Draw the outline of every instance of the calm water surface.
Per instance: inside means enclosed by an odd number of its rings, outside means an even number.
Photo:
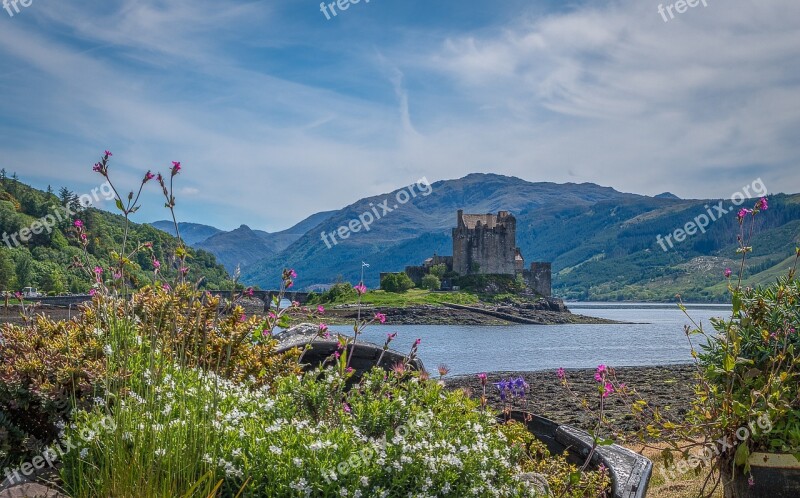
[[[408,351],[415,339],[421,338],[420,356],[428,369],[434,372],[438,364],[445,363],[451,368],[451,375],[467,374],[486,371],[527,371],[566,368],[592,368],[602,363],[614,366],[642,366],[687,363],[691,361],[690,350],[682,329],[690,321],[674,304],[590,303],[567,303],[573,313],[635,323],[615,325],[550,325],[479,326],[433,325],[373,326],[367,329],[362,336],[364,340],[382,344],[388,332],[398,332],[398,336],[392,344],[393,348],[403,352]],[[694,320],[706,327],[711,317],[728,315],[730,307],[716,305],[690,307],[689,312]],[[331,330],[352,334],[351,326],[332,326]]]

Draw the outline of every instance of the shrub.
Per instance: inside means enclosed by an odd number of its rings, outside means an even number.
[[[385,276],[381,281],[381,289],[390,292],[398,293],[406,291],[416,286],[406,273],[394,273]]]
[[[3,325],[0,334],[0,411],[0,461],[0,468],[16,463],[40,451],[55,438],[58,432],[57,425],[67,422],[74,406],[86,407],[92,398],[99,394],[99,385],[106,374],[106,361],[101,329],[97,328],[93,315],[87,313],[73,320],[55,322],[41,315],[29,326]]]
[[[430,274],[436,277],[440,280],[444,278],[448,271],[446,264],[438,264],[432,266],[429,271],[429,275]]]
[[[441,281],[435,275],[429,274],[422,278],[421,286],[428,290],[439,290],[441,287]]]
[[[242,308],[234,304],[224,313],[220,313],[220,298],[195,291],[185,284],[170,292],[152,287],[145,288],[135,294],[132,300],[136,333],[157,347],[163,355],[187,367],[200,367],[234,381],[254,379],[256,384],[260,385],[279,375],[299,373],[299,366],[296,362],[299,352],[293,351],[279,355],[275,354],[276,341],[270,335],[263,332],[272,330],[274,323],[268,324],[263,317],[253,316],[247,317]]]

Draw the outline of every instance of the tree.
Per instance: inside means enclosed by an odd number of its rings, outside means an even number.
[[[447,266],[444,264],[438,264],[431,267],[429,271],[430,274],[441,280],[447,272]]]
[[[407,291],[415,286],[414,282],[404,273],[394,273],[388,275],[381,280],[381,289],[386,290],[384,291],[398,293]]]
[[[439,278],[432,274],[428,274],[423,277],[421,283],[422,287],[428,290],[440,290],[441,286],[441,282]]]
[[[57,268],[52,268],[43,275],[41,279],[40,285],[44,291],[56,294],[63,294],[67,289],[65,279],[61,271]]]
[[[6,250],[0,248],[0,290],[9,290],[14,288],[14,281],[16,277],[16,271],[12,259]]]
[[[34,271],[32,259],[28,253],[23,253],[21,258],[17,261],[15,269],[17,287],[21,288],[33,285]]]

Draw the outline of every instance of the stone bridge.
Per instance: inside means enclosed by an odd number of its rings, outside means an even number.
[[[28,300],[41,303],[47,305],[59,307],[67,307],[89,301],[91,300],[91,295],[85,295],[51,296],[35,298],[25,298]],[[253,290],[253,298],[259,299],[265,303],[265,310],[267,310],[273,299],[280,294],[280,291],[274,290]],[[296,301],[304,305],[310,293],[304,292],[284,292],[284,298],[290,301]],[[231,290],[207,290],[210,294],[231,299],[232,294],[239,295],[241,291],[233,293]],[[10,302],[16,302],[13,297]]]
[[[280,293],[278,290],[252,290],[253,296],[244,296],[259,299],[265,303],[265,310]],[[306,292],[292,292],[286,291],[284,294],[284,298],[290,301],[295,301],[301,304],[305,304],[309,297],[310,293]],[[230,299],[234,295],[240,295],[242,291],[218,290],[207,290],[210,294]]]

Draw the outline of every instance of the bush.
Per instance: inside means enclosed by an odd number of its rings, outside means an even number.
[[[406,291],[416,286],[406,273],[394,273],[385,276],[381,281],[381,289],[390,292],[398,293]]]
[[[701,420],[708,412],[719,414],[713,421],[721,433],[737,430],[741,427],[758,427],[757,422],[770,421],[770,430],[753,430],[749,443],[750,450],[800,453],[800,343],[800,313],[800,281],[783,276],[776,284],[762,288],[748,288],[734,292],[734,314],[729,320],[711,319],[716,333],[709,336],[708,343],[698,355],[705,378],[711,388],[710,396],[696,415]],[[742,445],[743,452],[749,445]]]
[[[446,264],[438,264],[432,266],[429,271],[429,275],[430,274],[436,277],[440,280],[444,278],[448,271]]]
[[[15,464],[38,453],[58,435],[58,426],[67,422],[74,406],[86,407],[93,397],[100,394],[99,385],[106,375],[106,361],[101,329],[96,328],[95,317],[88,313],[73,320],[56,322],[40,315],[29,327],[5,324],[0,331],[0,424],[0,468]]]
[[[421,282],[421,286],[425,289],[430,290],[439,290],[441,287],[441,281],[434,275],[430,274],[423,277]]]
[[[6,451],[0,462],[14,463],[38,453],[56,438],[58,426],[68,422],[73,408],[89,408],[94,398],[118,388],[119,378],[128,375],[113,362],[109,368],[108,354],[113,351],[119,353],[116,358],[146,350],[150,356],[143,361],[153,363],[156,353],[161,360],[212,371],[224,378],[239,381],[247,379],[254,385],[264,385],[277,376],[300,373],[296,350],[280,355],[274,353],[276,342],[270,335],[264,336],[264,320],[257,317],[246,317],[240,307],[234,307],[220,314],[220,299],[181,286],[172,293],[149,287],[133,295],[130,307],[126,301],[99,295],[73,320],[56,322],[41,316],[28,327],[6,325],[1,329],[5,347],[0,348],[0,411],[5,414],[0,420],[0,450]]]

